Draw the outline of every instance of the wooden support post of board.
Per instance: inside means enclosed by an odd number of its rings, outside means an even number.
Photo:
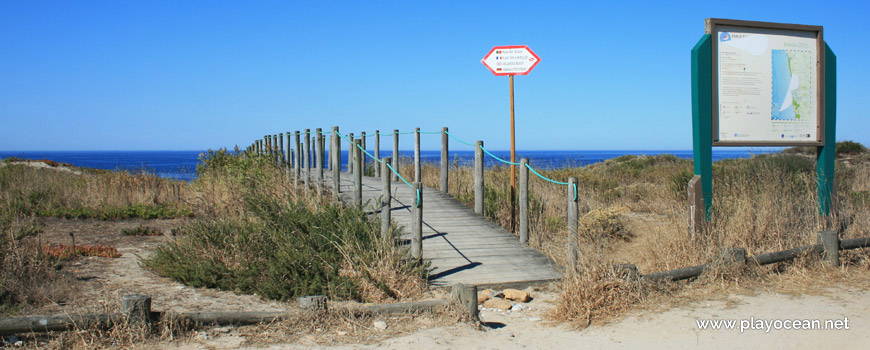
[[[310,129],[305,129],[305,133],[304,135],[305,139],[304,150],[304,162],[303,160],[304,168],[304,180],[306,187],[306,189],[310,187],[311,181],[311,176],[310,174],[312,166],[311,161],[311,155],[312,153],[311,148]]]
[[[423,247],[422,232],[423,210],[423,188],[421,182],[414,182],[413,184],[412,197],[412,224],[411,249],[411,258],[418,263],[422,263],[422,251]]]
[[[469,313],[473,321],[479,322],[479,314],[477,292],[477,286],[472,284],[456,284],[451,287],[451,296],[460,306],[464,310]]]
[[[688,228],[690,239],[694,239],[696,234],[701,234],[703,231],[706,224],[704,202],[702,184],[700,175],[694,175],[688,183],[687,190],[689,205],[689,215]]]
[[[377,159],[381,159],[380,152],[380,134],[379,130],[375,130],[375,136],[374,134],[375,139],[374,156]],[[375,177],[381,177],[382,173],[382,170],[383,166],[375,166]]]
[[[394,128],[393,133],[393,148],[392,155],[394,162],[392,165],[396,171],[393,175],[393,181],[398,181],[398,172],[400,159],[399,154],[399,130]]]
[[[389,176],[389,170],[388,166],[391,161],[392,157],[383,157],[380,169],[382,175],[382,190],[380,207],[381,213],[381,231],[382,237],[385,242],[391,242],[391,199],[392,201],[391,192],[391,176]]]
[[[341,140],[339,134],[339,126],[333,126],[333,137],[334,137],[332,145],[332,169],[331,167],[332,173],[334,199],[339,200],[340,190],[340,174],[342,161],[341,160]]]
[[[420,136],[421,138],[420,127],[415,128],[415,137],[414,160],[414,182],[422,182],[421,168],[420,143]]]
[[[449,179],[448,175],[449,167],[448,152],[449,154],[448,143],[448,127],[442,127],[441,134],[441,153],[440,176],[440,190],[445,193],[449,193],[448,187],[449,185]]]
[[[352,172],[354,162],[353,159],[355,154],[356,154],[354,145],[355,143],[354,134],[349,132],[348,137],[349,146],[348,149],[348,155],[347,172],[350,173]]]
[[[363,158],[361,150],[361,140],[357,138],[354,142],[354,146],[352,150],[354,155],[353,172],[354,196],[354,205],[358,208],[362,208],[362,178],[364,169],[363,168]]]
[[[316,171],[316,175],[317,191],[318,195],[322,195],[323,191],[324,183],[324,175],[323,168],[324,170],[323,147],[323,137],[321,128],[317,128],[316,131]]]
[[[579,217],[579,207],[578,194],[576,189],[577,181],[576,177],[569,177],[568,182],[568,208],[567,217],[569,233],[568,262],[570,266],[568,270],[572,272],[577,268],[578,254]]]
[[[126,295],[122,297],[122,312],[126,317],[128,324],[141,325],[150,325],[151,321],[151,302],[152,300],[150,296],[142,295]]]
[[[298,188],[301,176],[301,165],[302,157],[300,137],[300,131],[296,130],[294,134],[295,136],[295,151],[294,174],[294,185],[297,190]]]
[[[362,173],[364,177],[366,173],[367,159],[367,158],[363,151],[359,153],[361,155],[362,159],[362,168],[363,172]],[[361,132],[361,136],[360,138],[362,150],[367,150],[366,136],[366,132]]]
[[[519,237],[520,243],[527,244],[529,243],[529,177],[528,158],[521,158],[520,162],[519,195]]]
[[[482,149],[483,147],[483,141],[478,140],[476,143],[474,163],[474,212],[480,215],[484,215],[484,190],[485,186],[484,181],[484,161]]]
[[[818,241],[822,244],[824,251],[822,255],[827,264],[832,267],[840,267],[839,253],[840,243],[838,231],[822,231],[818,233]]]

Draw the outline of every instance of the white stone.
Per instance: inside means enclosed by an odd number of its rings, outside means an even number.
[[[374,327],[379,330],[386,330],[388,326],[387,326],[386,322],[382,321],[375,321],[374,323]]]

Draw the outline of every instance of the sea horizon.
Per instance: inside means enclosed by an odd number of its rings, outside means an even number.
[[[100,150],[96,151],[0,151],[0,159],[14,157],[33,160],[46,159],[79,167],[137,172],[145,171],[161,177],[189,181],[196,178],[196,167],[199,162],[199,155],[208,151],[190,150],[163,150],[159,151],[137,150]],[[517,162],[521,158],[528,158],[531,166],[536,169],[545,170],[589,165],[625,155],[657,155],[670,154],[680,158],[693,159],[693,150],[666,150],[648,149],[646,150],[517,150]],[[726,149],[713,149],[713,161],[736,158],[746,158],[759,154],[778,152],[782,149],[758,148],[741,149],[730,148]],[[468,149],[450,150],[449,155],[450,162],[462,166],[473,165],[474,151]],[[421,150],[421,161],[425,163],[440,162],[440,150]],[[506,161],[510,159],[510,150],[487,150],[492,154]],[[484,159],[487,167],[503,164],[488,154]],[[400,157],[413,158],[413,150],[399,150]],[[342,168],[346,171],[347,149],[342,150]],[[392,150],[380,150],[381,157],[392,157]],[[367,152],[374,154],[373,149]]]

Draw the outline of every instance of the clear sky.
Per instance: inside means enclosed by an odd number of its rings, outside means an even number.
[[[494,45],[527,45],[541,57],[541,63],[528,75],[515,78],[517,145],[518,150],[691,149],[690,50],[704,32],[705,17],[822,25],[826,40],[838,57],[837,140],[855,140],[870,146],[870,123],[867,118],[870,51],[867,29],[870,1],[634,1],[630,2],[548,1],[30,1],[0,1],[0,150],[195,150],[248,144],[263,135],[298,129],[339,126],[342,132],[436,130],[447,125],[453,134],[467,140],[483,139],[490,150],[509,148],[508,77],[496,77],[479,62]],[[424,137],[424,149],[437,149],[438,136]],[[406,137],[401,148],[412,148]]]

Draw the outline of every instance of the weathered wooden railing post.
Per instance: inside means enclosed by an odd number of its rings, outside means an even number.
[[[264,143],[266,146],[266,150],[265,154],[268,156],[271,156],[272,152],[271,142],[271,138],[270,135],[264,135]]]
[[[478,322],[480,321],[479,317],[478,300],[477,292],[478,288],[476,285],[470,284],[456,284],[451,287],[451,297],[458,302],[462,309],[468,312],[472,318],[473,321]]]
[[[324,170],[323,147],[323,137],[321,128],[316,128],[316,167],[317,167],[316,171],[317,191],[318,195],[322,195],[324,184],[324,175],[323,168]]]
[[[412,226],[411,249],[411,258],[417,262],[422,264],[422,232],[423,210],[423,188],[421,182],[414,182],[412,192],[413,199],[412,200]]]
[[[363,151],[359,153],[362,154],[362,162],[363,176],[365,176],[366,172],[367,158]],[[361,132],[361,138],[360,136],[362,150],[366,150],[367,149],[366,138],[366,134],[365,132]]]
[[[374,155],[376,159],[381,159],[380,152],[380,135],[379,130],[375,130],[375,136],[374,134],[375,140]],[[375,177],[380,177],[382,173],[382,166],[375,166]]]
[[[285,175],[289,183],[290,178],[290,174],[292,163],[291,137],[292,136],[290,131],[286,131],[286,151],[284,155],[284,159]]]
[[[151,323],[151,303],[152,299],[150,296],[142,295],[126,295],[122,297],[122,312],[126,317],[128,324],[137,325],[141,326],[145,325],[150,327]]]
[[[449,181],[448,174],[449,167],[448,152],[448,145],[449,141],[447,131],[448,133],[448,127],[442,127],[441,134],[441,153],[440,176],[440,190],[445,193],[449,193],[448,186],[449,186],[448,179]]]
[[[568,257],[569,271],[573,271],[577,268],[578,254],[579,216],[579,200],[576,187],[577,183],[577,179],[574,177],[569,177],[568,182],[568,210],[567,217],[568,221],[569,237]]]
[[[301,165],[302,157],[300,137],[300,131],[296,130],[294,134],[295,136],[295,151],[294,174],[294,186],[297,190],[300,182],[301,174]]]
[[[520,184],[519,201],[519,241],[524,244],[529,244],[529,177],[528,158],[521,158],[520,163]]]
[[[381,215],[381,229],[382,237],[385,242],[390,242],[392,237],[390,232],[391,222],[391,176],[389,176],[389,166],[392,159],[391,157],[384,157],[380,167],[382,183],[381,206],[380,205]]]
[[[311,158],[312,154],[311,147],[310,129],[305,129],[305,134],[304,157],[304,181],[307,188],[311,187],[311,167],[312,169]]]
[[[821,243],[824,249],[823,256],[824,259],[829,266],[836,267],[840,266],[839,253],[840,243],[838,231],[823,231],[818,233],[819,242]]]
[[[398,175],[400,159],[399,154],[399,130],[394,128],[393,133],[393,147],[392,156],[394,160],[393,167],[396,171],[393,175],[393,181],[398,181]]]
[[[354,188],[354,202],[357,207],[361,209],[362,207],[362,178],[364,169],[363,168],[363,156],[361,150],[361,140],[357,138],[354,142],[353,152],[354,154],[353,174]]]
[[[483,145],[483,141],[476,141],[474,164],[474,210],[476,214],[484,215],[484,191],[485,187],[484,178],[484,159],[482,149]]]
[[[277,164],[281,167],[285,166],[284,165],[284,156],[285,152],[284,147],[284,134],[283,132],[278,134],[279,148],[278,159]]]
[[[340,175],[342,161],[341,160],[341,139],[339,135],[339,126],[333,126],[333,135],[334,137],[331,149],[333,149],[332,168],[331,167],[332,172],[334,192],[334,197],[336,200],[340,199]]]
[[[272,160],[276,165],[280,165],[279,155],[278,138],[278,134],[274,134],[272,138],[273,140],[273,149]]]
[[[349,132],[348,137],[349,146],[348,151],[348,155],[347,172],[350,173],[352,172],[354,162],[353,158],[356,153],[355,151],[356,147],[354,147],[355,143],[354,134]]]
[[[421,170],[420,147],[420,127],[415,128],[415,137],[414,160],[414,182],[422,182],[421,175]]]

